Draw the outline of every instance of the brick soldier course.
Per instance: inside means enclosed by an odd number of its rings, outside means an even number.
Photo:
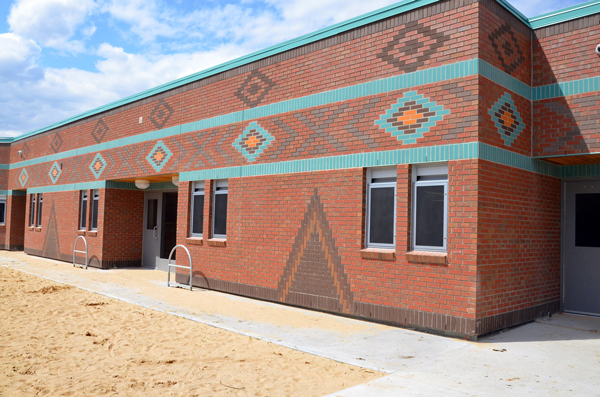
[[[600,23],[600,0],[529,20],[503,0],[417,0],[406,1],[150,90],[15,138],[0,141],[0,187],[6,213],[0,228],[0,248],[71,262],[75,238],[84,235],[89,246],[90,266],[106,269],[146,265],[146,249],[159,243],[162,258],[176,243],[188,246],[193,258],[193,285],[221,291],[471,339],[562,310],[561,265],[562,184],[567,178],[600,177],[600,136],[597,118],[600,89],[599,59],[594,51]],[[154,233],[148,192],[177,192],[176,201],[161,207],[160,238]],[[394,190],[390,212],[379,207],[377,182]],[[419,201],[418,186],[430,186],[433,202]],[[443,219],[418,209],[436,202]],[[422,234],[425,239],[444,236],[439,245],[417,244]],[[135,180],[151,181],[147,191],[136,188]],[[189,283],[189,276],[179,274],[178,281]]]

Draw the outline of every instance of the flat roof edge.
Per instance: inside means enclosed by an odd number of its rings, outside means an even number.
[[[529,23],[532,29],[538,29],[580,18],[600,13],[600,0],[594,0],[562,9],[552,12],[529,18]]]

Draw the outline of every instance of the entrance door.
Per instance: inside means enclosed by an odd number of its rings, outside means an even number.
[[[145,197],[144,222],[143,241],[143,257],[142,261],[143,267],[167,271],[168,257],[172,249],[176,244],[177,208],[177,192],[146,192]],[[175,256],[174,254],[172,263],[175,264]]]
[[[569,182],[565,184],[565,218],[563,274],[563,294],[564,310],[573,313],[600,315],[600,181],[588,181],[584,182]]]

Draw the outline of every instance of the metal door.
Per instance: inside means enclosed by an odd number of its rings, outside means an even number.
[[[563,275],[563,306],[565,311],[583,314],[600,315],[600,181],[587,181],[583,182],[565,182],[565,198]]]
[[[145,194],[143,238],[143,251],[142,266],[147,268],[156,269],[159,267],[161,240],[161,226],[160,228],[162,217],[162,192],[146,192]]]

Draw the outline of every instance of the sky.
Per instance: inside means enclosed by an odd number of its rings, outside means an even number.
[[[112,0],[0,0],[0,136],[18,136],[125,97],[279,43],[397,2],[397,0]],[[577,0],[508,0],[523,13],[530,17],[581,3]]]

